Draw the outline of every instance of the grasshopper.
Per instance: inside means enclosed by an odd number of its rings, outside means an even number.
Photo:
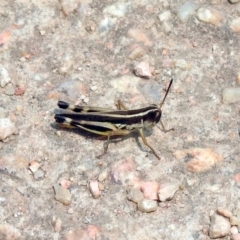
[[[55,114],[55,118],[56,122],[64,125],[82,129],[88,132],[107,137],[107,143],[104,150],[104,153],[97,157],[100,157],[107,152],[111,136],[122,136],[127,135],[134,131],[138,131],[138,132],[144,143],[147,147],[151,149],[152,152],[159,160],[160,158],[152,147],[148,143],[143,132],[143,129],[148,129],[154,127],[159,121],[163,132],[167,132],[175,129],[166,130],[161,120],[161,116],[162,112],[161,108],[168,94],[172,84],[173,78],[169,84],[168,88],[162,101],[159,105],[153,104],[147,107],[137,109],[129,110],[125,107],[121,101],[118,101],[117,106],[117,110],[112,110],[107,108],[93,107],[89,106],[71,105],[63,101],[58,101],[58,108],[64,109],[61,113]]]

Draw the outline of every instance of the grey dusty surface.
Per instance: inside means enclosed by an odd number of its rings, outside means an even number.
[[[189,1],[161,0],[156,1],[138,0],[125,1],[61,0],[42,1],[32,0],[13,1],[0,1],[0,239],[62,239],[69,240],[82,239],[86,240],[97,239],[144,240],[151,239],[174,240],[207,240],[212,238],[240,240],[240,235],[240,44],[240,1],[214,0]],[[157,159],[143,143],[137,134],[115,139],[110,142],[108,153],[101,158],[97,158],[103,151],[105,139],[76,130],[63,128],[53,123],[58,99],[74,104],[95,106],[115,109],[119,98],[130,110],[154,104],[160,104],[171,78],[175,79],[162,109],[162,120],[166,127],[176,129],[165,134],[160,129],[160,124],[146,133],[148,143],[153,147],[161,159]]]

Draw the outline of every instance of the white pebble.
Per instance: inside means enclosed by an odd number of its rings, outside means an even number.
[[[150,212],[156,211],[157,209],[157,202],[153,200],[145,199],[141,200],[143,201],[138,202],[138,209],[143,212],[149,213]]]
[[[130,4],[126,3],[122,3],[118,2],[116,3],[115,3],[104,8],[103,11],[104,14],[109,14],[113,16],[120,17],[124,17],[125,13],[127,12],[128,6]]]
[[[197,9],[197,5],[195,3],[191,2],[185,2],[179,9],[177,13],[177,14],[179,18],[182,22],[186,22],[190,16],[194,14],[196,9]]]
[[[205,8],[199,8],[197,12],[197,16],[199,20],[204,22],[212,24],[216,26],[219,25],[223,18],[216,10]]]
[[[225,88],[223,91],[223,102],[228,103],[235,103],[240,101],[240,88],[228,87],[230,88]]]
[[[1,118],[0,121],[0,140],[4,140],[5,139],[9,136],[17,132],[17,129],[14,123],[8,118]]]
[[[210,238],[221,238],[229,235],[230,227],[231,227],[230,224],[229,220],[226,218],[217,214],[215,214],[210,217],[211,221],[210,227],[209,230],[209,234]]]
[[[87,97],[86,96],[83,100],[84,103],[88,103],[89,102],[89,98]]]
[[[223,208],[219,207],[218,206],[217,211],[218,214],[228,218],[231,218],[232,216],[232,212],[230,210]]]
[[[240,240],[240,233],[235,233],[237,234],[233,234],[231,237],[231,240]]]
[[[11,80],[9,76],[8,72],[1,63],[0,66],[0,85],[2,88],[6,86],[7,84],[11,82]]]
[[[97,90],[97,86],[92,86],[90,87],[91,91],[95,92]]]
[[[41,168],[37,170],[34,174],[34,179],[38,180],[39,179],[43,178],[45,174],[43,170]]]
[[[234,19],[230,22],[229,26],[233,32],[240,32],[240,17],[235,19]]]
[[[78,1],[76,0],[61,0],[62,10],[63,12],[66,16],[72,13],[77,9],[78,5]]]
[[[168,9],[168,11],[164,11],[164,12],[158,15],[159,20],[162,22],[163,22],[170,19],[171,17],[171,13]]]
[[[239,233],[238,232],[238,228],[236,226],[232,226],[234,227],[231,227],[230,231],[232,235]]]
[[[55,184],[54,187],[55,192],[55,196],[56,200],[66,205],[70,205],[71,203],[71,194],[69,190],[64,188],[57,184]]]
[[[105,172],[101,172],[98,177],[98,181],[101,182],[102,182],[106,179],[108,175],[107,171],[103,171]]]
[[[36,161],[31,161],[28,166],[28,168],[32,171],[30,172],[34,173],[39,169],[40,165],[40,163]]]
[[[102,32],[110,30],[114,25],[116,21],[116,18],[111,17],[107,17],[105,18],[101,21],[100,22],[99,27],[99,31]]]
[[[41,36],[44,36],[46,32],[43,30],[41,30],[40,33]]]
[[[179,190],[179,184],[173,183],[164,183],[166,184],[162,184],[161,183],[160,188],[158,192],[159,200],[163,202],[168,200],[172,199],[177,190]]]
[[[5,91],[4,92],[5,94],[10,96],[14,95],[15,91],[15,88],[14,87],[11,83],[9,84],[5,87]]]
[[[172,25],[166,21],[164,21],[163,24],[163,28],[165,33],[167,34],[171,32],[172,30]]]
[[[135,75],[143,78],[147,78],[147,79],[151,77],[152,75],[150,69],[149,63],[145,62],[141,62],[139,63],[135,66],[134,71]]]
[[[130,188],[129,190],[128,188],[128,193],[127,198],[132,201],[136,203],[138,203],[143,200],[144,197],[143,194],[139,189],[135,188]]]
[[[240,222],[240,220],[235,216],[231,216],[230,221],[231,226],[239,226]]]
[[[101,194],[101,190],[100,192],[98,181],[94,180],[90,181],[89,185],[89,189],[91,193],[94,198],[98,198]]]

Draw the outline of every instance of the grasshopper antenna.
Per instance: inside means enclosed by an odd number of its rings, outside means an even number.
[[[172,84],[173,80],[172,78],[169,84],[168,88],[164,97],[161,103],[160,102],[160,106],[159,108],[160,110],[162,106],[165,101],[166,98],[168,94]]]

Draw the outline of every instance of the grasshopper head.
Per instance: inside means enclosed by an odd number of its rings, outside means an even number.
[[[153,109],[150,111],[148,113],[145,120],[144,121],[144,127],[147,128],[152,127],[157,124],[160,120],[161,116],[161,110],[156,107],[157,108]]]

